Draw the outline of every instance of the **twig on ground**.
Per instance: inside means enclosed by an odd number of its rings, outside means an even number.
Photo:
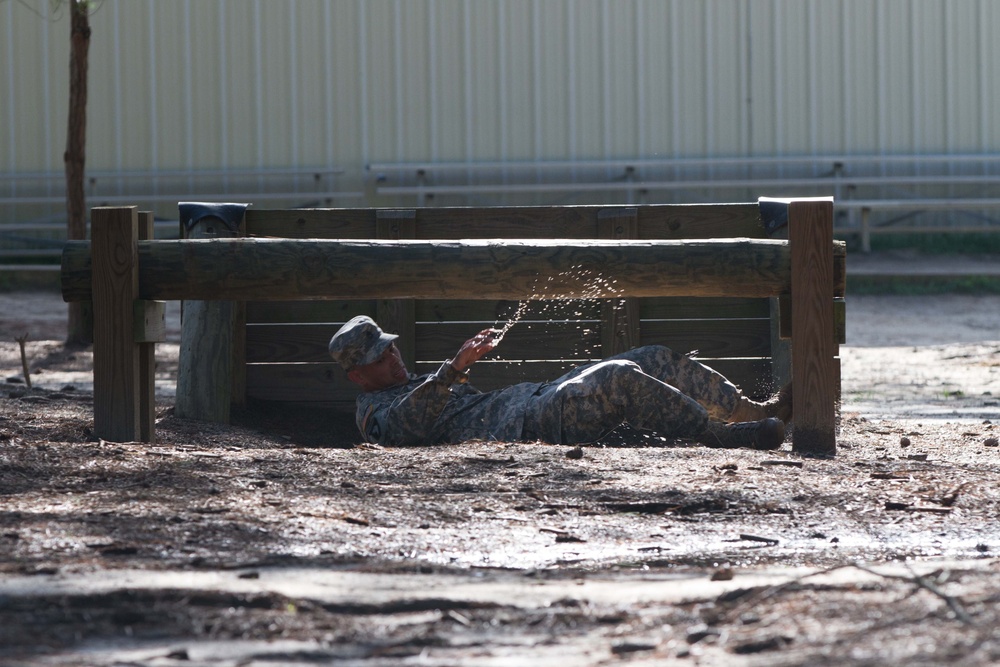
[[[967,625],[974,625],[973,621],[966,611],[960,599],[945,593],[928,580],[914,572],[910,564],[905,565],[912,575],[908,576],[880,573],[855,562],[854,567],[865,572],[888,579],[894,579],[909,582],[929,592],[943,600],[961,622]]]
[[[785,582],[756,591],[749,595],[727,613],[729,614],[746,609],[751,604],[758,603],[775,596],[787,589],[804,583],[805,579],[832,573],[839,570],[852,567],[866,573],[885,579],[897,580],[911,583],[922,589],[927,591],[943,600],[959,621],[971,626],[976,624],[966,611],[961,600],[955,596],[947,594],[925,578],[915,573],[907,563],[911,575],[904,575],[883,573],[857,562],[850,562],[809,573]]]
[[[24,336],[15,337],[15,339],[19,345],[24,378],[28,389],[32,388],[28,364],[27,362],[25,345],[28,338],[28,332],[22,335]]]

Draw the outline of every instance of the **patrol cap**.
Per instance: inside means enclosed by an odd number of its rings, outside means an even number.
[[[384,333],[377,323],[369,317],[361,315],[352,319],[341,327],[332,337],[328,347],[331,357],[336,361],[346,370],[350,370],[356,366],[362,366],[375,362],[398,336]]]

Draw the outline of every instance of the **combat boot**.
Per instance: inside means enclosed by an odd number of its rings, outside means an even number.
[[[785,437],[784,423],[776,418],[771,417],[757,421],[740,422],[725,424],[710,420],[707,431],[696,439],[700,443],[713,448],[745,448],[761,450],[771,450],[779,448],[783,442]]]

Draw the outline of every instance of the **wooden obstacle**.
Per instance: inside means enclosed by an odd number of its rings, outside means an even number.
[[[219,334],[233,336],[234,361],[216,382],[230,390],[215,392],[236,404],[259,400],[313,403],[352,411],[357,389],[327,357],[327,341],[340,324],[358,314],[368,314],[396,334],[409,368],[418,373],[431,371],[465,339],[482,328],[504,322],[522,299],[537,299],[539,308],[511,330],[492,360],[480,361],[474,368],[476,386],[487,390],[520,381],[553,379],[574,365],[655,342],[688,353],[723,373],[751,395],[765,396],[790,379],[794,381],[795,425],[792,448],[805,454],[832,455],[835,451],[835,404],[839,397],[838,342],[842,342],[846,249],[832,238],[832,199],[826,198],[723,205],[680,205],[414,209],[247,210],[238,238],[155,241],[138,239],[135,208],[95,208],[92,215],[92,241],[68,243],[63,255],[62,284],[66,301],[93,299],[98,328],[95,332],[95,434],[109,440],[150,440],[151,416],[134,404],[152,391],[152,381],[133,361],[152,337],[133,324],[137,313],[159,313],[161,300],[235,301],[234,320]],[[194,362],[211,374],[209,360]]]

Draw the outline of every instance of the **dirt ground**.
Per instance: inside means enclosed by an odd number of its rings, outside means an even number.
[[[184,421],[170,414],[178,335],[176,313],[169,314],[172,343],[158,346],[158,444],[110,443],[93,438],[89,350],[64,350],[65,305],[52,293],[0,293],[0,647],[0,665],[272,665],[277,664],[400,665],[989,665],[1000,661],[1000,446],[1000,297],[851,297],[848,302],[848,342],[842,349],[843,405],[835,460],[805,459],[789,452],[726,451],[657,442],[634,446],[584,448],[580,457],[563,447],[506,442],[403,450],[357,445],[351,421],[307,413],[247,413],[231,428]],[[33,390],[25,387],[16,337],[26,333]]]

